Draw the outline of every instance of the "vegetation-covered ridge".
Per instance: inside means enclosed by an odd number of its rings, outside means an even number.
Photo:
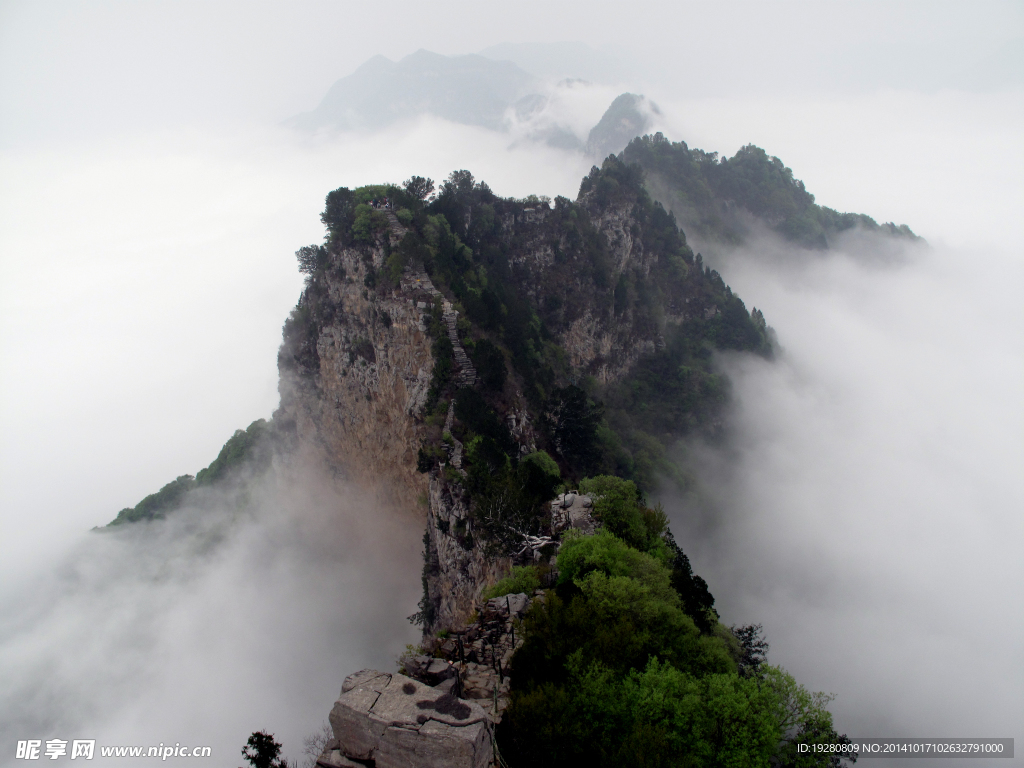
[[[107,527],[147,520],[162,519],[169,513],[183,506],[186,502],[189,493],[194,490],[239,477],[243,467],[258,472],[269,465],[273,450],[273,425],[262,419],[255,421],[245,430],[239,430],[228,440],[212,463],[194,476],[186,474],[165,485],[157,492],[146,497],[134,507],[122,509]]]
[[[357,436],[359,458],[380,431],[414,426],[419,445],[405,446],[411,475],[429,489],[422,601],[414,618],[428,638],[456,628],[454,608],[443,626],[438,581],[476,596],[546,586],[519,627],[523,643],[512,659],[510,704],[497,732],[497,743],[509,766],[791,766],[839,764],[832,754],[797,751],[800,744],[838,743],[825,695],[809,693],[782,670],[767,665],[758,626],[730,629],[722,624],[710,590],[671,535],[663,510],[646,502],[659,477],[674,474],[666,449],[687,432],[717,430],[729,385],[712,363],[719,351],[772,356],[771,332],[759,310],[748,308],[688,244],[671,213],[649,196],[641,166],[610,157],[583,178],[576,201],[502,198],[465,170],[455,172],[435,190],[432,180],[414,176],[404,183],[333,190],[322,213],[326,239],[296,252],[306,287],[286,323],[279,355],[283,404],[272,420],[236,433],[211,465],[194,479],[185,475],[118,516],[117,523],[163,516],[204,485],[230,482],[265,464],[285,442],[302,435],[327,443]],[[550,499],[569,488],[589,497],[597,530],[590,536],[555,528]],[[378,386],[384,376],[409,392],[397,404]],[[505,582],[494,583],[505,564],[519,566]],[[390,467],[379,463],[371,469],[386,480]]]
[[[783,238],[807,248],[826,250],[840,233],[856,228],[913,241],[920,240],[907,225],[880,224],[865,214],[843,213],[818,205],[814,197],[780,159],[751,144],[743,147],[731,158],[689,147],[685,142],[671,142],[659,133],[634,138],[619,156],[625,163],[638,165],[645,171],[652,194],[682,219],[684,228],[703,239],[735,244],[742,242],[748,233],[751,217],[758,219]]]
[[[330,293],[331,280],[350,280],[338,255],[343,251],[361,253],[367,266],[361,281],[370,301],[388,296],[410,269],[424,271],[442,293],[427,322],[434,365],[425,412],[426,435],[419,450],[422,471],[441,464],[450,444],[442,428],[449,404],[456,404],[452,436],[464,444],[471,477],[503,478],[516,468],[520,456],[508,428],[509,403],[517,393],[525,399],[540,448],[556,461],[568,480],[606,472],[635,480],[641,488],[653,489],[659,475],[680,476],[666,458],[666,447],[693,428],[716,429],[729,384],[711,365],[716,350],[736,350],[771,356],[770,330],[758,309],[750,310],[688,245],[673,216],[647,194],[642,169],[611,157],[582,180],[578,199],[500,198],[467,171],[456,171],[435,191],[433,181],[415,176],[406,183],[337,189],[328,195],[322,219],[328,231],[324,242],[298,250],[299,269],[307,275],[306,289],[285,324],[278,368],[313,383],[319,375],[318,341],[325,327],[338,320],[338,305]],[[115,524],[158,517],[180,505],[190,489],[221,478],[224,466],[240,463],[263,428],[262,420],[231,438],[216,461],[194,479],[186,474],[117,516]],[[480,377],[473,388],[458,387],[452,347],[442,319],[441,299],[449,298],[460,314],[458,334]],[[266,437],[291,432],[294,424],[280,425],[281,413],[266,425]],[[375,354],[371,341],[363,338],[364,349],[353,351],[369,361]],[[405,232],[399,243],[390,240],[392,217]],[[384,248],[383,264],[372,267],[371,251]],[[387,326],[391,318],[382,310],[377,321]],[[389,211],[372,203],[388,198]]]
[[[403,292],[409,274],[426,274],[439,293],[423,315],[435,362],[421,418],[424,426],[417,467],[431,478],[431,498],[466,515],[430,516],[424,540],[423,598],[413,620],[424,626],[427,646],[459,628],[439,620],[443,549],[454,538],[464,551],[516,564],[508,578],[489,587],[488,597],[549,586],[519,627],[525,641],[512,660],[510,702],[496,740],[509,766],[829,765],[831,756],[798,754],[796,745],[840,740],[826,707],[829,696],[809,693],[783,670],[767,666],[758,627],[727,628],[721,622],[710,591],[673,538],[662,510],[644,500],[660,472],[670,472],[665,446],[693,429],[715,429],[728,386],[711,364],[717,350],[771,355],[770,333],[760,312],[748,308],[687,244],[674,219],[645,189],[642,169],[611,157],[583,179],[577,200],[502,199],[466,171],[456,171],[436,190],[428,179],[413,177],[404,184],[333,191],[324,213],[327,241],[298,252],[308,285],[286,328],[280,364],[316,384],[324,329],[337,321],[336,285],[360,279],[366,300],[381,308]],[[569,487],[590,496],[599,528],[594,535],[558,534],[553,525],[550,498]],[[458,312],[456,338],[474,364],[475,381],[460,381],[457,353],[446,319],[449,305]],[[374,345],[359,339],[349,353],[370,363]],[[516,409],[525,400],[534,433],[526,439]],[[385,198],[392,208],[374,207]]]
[[[450,403],[456,404],[453,437],[465,444],[471,479],[500,476],[520,458],[505,421],[516,392],[525,397],[541,447],[556,459],[569,479],[606,472],[634,479],[644,488],[652,488],[658,471],[670,472],[664,448],[691,428],[714,426],[728,386],[711,364],[716,350],[739,350],[771,355],[770,333],[760,312],[748,310],[717,273],[693,253],[671,215],[645,192],[641,170],[610,157],[583,180],[577,201],[500,198],[467,171],[455,171],[434,195],[433,182],[415,176],[407,184],[336,190],[329,195],[323,219],[329,231],[325,244],[300,250],[301,267],[309,276],[305,293],[285,328],[280,367],[312,375],[320,366],[315,341],[336,310],[328,287],[338,268],[335,253],[343,249],[370,251],[385,247],[384,267],[367,271],[364,287],[381,299],[394,292],[407,270],[424,271],[441,292],[428,321],[435,363],[424,419],[432,426],[419,454],[422,471],[438,465],[447,453],[442,426]],[[442,320],[441,298],[448,298],[459,312],[459,338],[480,376],[474,388],[460,388],[456,381],[450,341]],[[398,244],[388,242],[388,215],[369,203],[387,197],[406,232]]]
[[[706,584],[691,572],[689,562],[672,537],[661,509],[646,507],[634,483],[607,476],[585,480],[579,489],[594,498],[594,515],[601,527],[592,536],[573,529],[563,535],[557,558],[549,565],[519,567],[488,594],[497,596],[514,590],[532,593],[546,570],[555,577],[554,587],[537,597],[517,630],[525,640],[510,660],[511,699],[497,730],[497,745],[508,766],[693,766],[839,766],[836,753],[811,752],[811,745],[844,744],[850,740],[836,732],[827,706],[833,696],[809,692],[784,670],[767,664],[767,646],[759,626],[727,627],[721,624]]]

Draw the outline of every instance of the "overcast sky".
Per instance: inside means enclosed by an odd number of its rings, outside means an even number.
[[[984,597],[986,615],[1021,616],[1021,569],[998,564],[1020,552],[1022,367],[1021,254],[1024,249],[1024,2],[604,3],[476,2],[461,3],[0,2],[0,585],[38,573],[41,583],[84,544],[81,535],[176,476],[206,466],[232,431],[274,411],[280,326],[302,287],[292,252],[323,237],[319,214],[327,190],[468,168],[503,195],[575,195],[589,161],[550,148],[510,146],[504,135],[426,118],[371,135],[306,142],[277,127],[282,120],[316,106],[331,84],[377,53],[397,60],[422,47],[443,54],[472,53],[503,43],[582,41],[610,64],[606,87],[645,93],[662,107],[668,138],[731,154],[750,141],[781,157],[823,205],[908,224],[936,248],[898,271],[867,270],[838,256],[808,274],[741,257],[723,277],[777,326],[788,357],[769,370],[726,360],[737,382],[736,427],[752,448],[724,470],[719,456],[705,457],[707,477],[760,467],[717,503],[731,523],[693,544],[695,566],[707,573],[729,623],[757,619],[773,630],[773,652],[810,685],[834,690],[846,722],[917,728],[923,721],[897,715],[937,696],[931,667],[964,664],[965,648],[984,655],[970,696],[962,673],[952,697],[978,704],[991,689],[998,722],[1024,722],[1019,619],[1004,622],[1013,644],[978,651],[985,634],[1001,631],[996,618],[945,635],[900,628],[897,640],[879,640],[876,679],[862,660],[857,679],[838,673],[844,659],[820,651],[829,636],[792,631],[850,590],[872,595],[887,578],[921,580],[880,613],[861,604],[841,621],[890,627],[902,609],[941,601],[941,565],[886,549],[873,560],[841,561],[849,580],[808,597],[798,592],[807,572],[788,568],[783,542],[824,506],[808,546],[829,540],[829,512],[859,544],[871,538],[828,489],[855,490],[864,467],[880,479],[858,497],[880,515],[900,515],[898,529],[924,524],[919,485],[945,481],[933,546],[959,562],[968,587]],[[215,578],[191,593],[198,602],[218,585],[247,583],[257,565],[249,541],[264,541],[273,527],[239,538]],[[929,648],[899,691],[884,680],[916,642]],[[960,509],[980,526],[970,558],[955,550]],[[753,559],[748,543],[758,535],[774,541],[779,558]],[[203,646],[199,629],[168,668],[181,669]],[[285,632],[252,658],[274,658],[296,641]],[[298,565],[278,595],[283,606],[304,587]],[[415,588],[382,621],[388,626],[414,610]],[[312,678],[323,637],[312,642],[299,680]],[[318,627],[326,633],[369,614],[364,607]],[[324,571],[344,580],[354,554],[347,553]],[[750,564],[746,577],[715,565],[726,556]],[[36,623],[26,637],[47,637],[57,618]],[[767,599],[754,584],[775,583],[786,599]],[[0,667],[12,655],[11,635],[0,636]],[[309,562],[305,543],[289,549],[296,563]],[[740,525],[766,497],[765,517]],[[873,696],[889,720],[870,720]],[[282,715],[293,741],[303,725]],[[886,507],[898,487],[909,503]],[[322,605],[310,602],[306,618],[322,616]],[[820,429],[835,429],[835,440],[819,441]]]
[[[948,87],[985,92],[1022,84],[1021,24],[1024,11],[1020,2],[855,2],[711,3],[523,2],[367,3],[335,2],[125,2],[3,2],[0,14],[0,82],[5,142],[24,142],[56,135],[65,139],[202,120],[276,122],[316,105],[331,84],[377,53],[397,59],[422,47],[443,54],[473,53],[498,43],[580,41],[620,57],[624,83],[656,84],[678,96],[808,92],[828,96],[893,88],[934,92]]]

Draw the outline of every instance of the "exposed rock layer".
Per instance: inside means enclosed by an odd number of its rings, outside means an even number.
[[[491,719],[483,709],[473,702],[459,700],[451,694],[397,673],[385,673],[374,670],[363,670],[347,677],[329,717],[334,739],[318,761],[319,766],[371,765],[375,768],[484,768],[493,762],[493,731]]]
[[[423,435],[422,413],[434,364],[423,318],[436,291],[428,281],[405,280],[400,288],[385,297],[363,286],[369,269],[381,267],[385,253],[382,245],[372,250],[372,259],[348,248],[335,255],[335,267],[325,277],[329,320],[319,328],[315,344],[318,370],[298,373],[281,370],[281,409],[286,418],[294,418],[300,439],[319,445],[329,463],[363,486],[376,490],[388,501],[415,510],[417,499],[426,493],[428,480],[416,471],[416,452]]]

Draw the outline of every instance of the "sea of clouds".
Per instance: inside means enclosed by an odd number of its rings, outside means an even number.
[[[718,362],[734,385],[724,444],[690,443],[680,448],[680,458],[698,480],[691,494],[662,493],[677,536],[710,586],[726,624],[761,623],[771,644],[770,661],[787,667],[810,688],[839,694],[832,706],[838,728],[851,736],[1017,736],[1024,711],[1024,671],[1019,664],[1024,626],[1019,604],[1024,564],[1018,554],[1024,531],[1020,467],[1024,466],[1022,314],[1014,296],[1024,281],[1024,266],[1013,252],[917,246],[898,254],[867,237],[828,254],[796,253],[769,239],[724,258],[723,271],[740,295],[756,302],[778,334],[780,350],[772,362],[741,355],[722,355]]]
[[[264,727],[275,734],[290,758],[300,758],[303,739],[320,728],[347,674],[367,666],[393,669],[398,655],[420,635],[407,620],[419,600],[423,520],[416,511],[387,509],[313,466],[301,463],[263,478],[246,496],[209,494],[170,519],[107,533],[90,532],[179,474],[194,473],[211,461],[234,430],[271,414],[278,404],[276,358],[281,326],[303,287],[292,252],[324,236],[319,216],[326,192],[339,186],[402,180],[416,173],[440,180],[456,168],[469,168],[502,195],[574,194],[588,162],[539,145],[509,148],[515,137],[428,119],[370,135],[303,137],[278,129],[191,130],[125,137],[115,142],[5,153],[0,156],[2,343],[0,482],[0,766],[14,763],[17,740],[97,738],[99,745],[210,745],[219,764],[236,764],[248,733]]]
[[[428,119],[369,135],[298,137],[276,129],[218,126],[4,150],[0,155],[0,355],[3,359],[0,458],[0,766],[13,762],[13,739],[98,738],[109,744],[206,743],[229,765],[250,731],[267,727],[298,757],[302,737],[318,728],[346,674],[366,665],[387,666],[417,632],[405,622],[419,596],[420,521],[401,511],[385,510],[311,467],[272,477],[248,505],[214,497],[170,520],[111,535],[88,532],[176,476],[208,465],[230,433],[275,409],[279,328],[302,288],[291,253],[324,235],[318,216],[329,189],[468,169],[502,195],[574,195],[591,160],[505,135]],[[706,254],[748,306],[758,306],[778,333],[781,351],[773,363],[737,355],[718,360],[734,384],[727,445],[683,445],[680,456],[698,479],[696,496],[664,496],[678,537],[711,587],[726,623],[764,623],[772,656],[812,689],[835,691],[837,727],[851,735],[1006,735],[1023,737],[1020,600],[1022,377],[1021,275],[1019,98],[939,93],[929,98],[878,94],[827,103],[660,99],[669,136],[730,154],[749,140],[784,158],[824,204],[908,223],[931,244],[878,258],[871,243],[847,242],[831,255],[796,253],[766,238],[743,252]]]

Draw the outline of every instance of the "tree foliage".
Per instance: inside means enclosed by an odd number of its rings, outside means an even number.
[[[164,486],[156,493],[148,495],[134,507],[122,509],[109,525],[114,526],[144,520],[160,519],[165,516],[167,512],[175,510],[183,504],[187,493],[195,487],[195,478],[190,475],[182,475]]]
[[[282,745],[275,740],[273,735],[264,731],[252,732],[241,752],[244,758],[254,768],[288,768],[287,760],[280,758]]]
[[[590,399],[585,391],[571,384],[565,388],[555,388],[544,407],[543,424],[556,451],[572,466],[581,472],[590,472],[597,468],[599,457],[597,434],[604,412],[603,405]]]
[[[470,353],[474,365],[480,378],[481,383],[486,390],[494,392],[502,392],[507,376],[507,370],[505,357],[500,348],[488,339],[484,338],[474,344]]]
[[[328,257],[327,249],[322,245],[314,245],[303,246],[296,253],[300,273],[311,275],[326,265]]]
[[[414,175],[403,183],[405,191],[411,196],[421,201],[427,200],[434,190],[434,183],[432,179]]]
[[[245,470],[257,474],[269,464],[274,449],[271,425],[265,419],[259,419],[250,424],[246,430],[237,430],[228,440],[211,464],[198,472],[196,476],[182,475],[166,485],[157,492],[146,497],[133,508],[123,508],[109,525],[116,526],[125,523],[164,518],[168,513],[180,508],[186,503],[189,493],[195,489],[224,480],[235,481],[244,475]]]
[[[602,475],[584,479],[580,484],[580,492],[591,496],[594,500],[594,516],[605,528],[630,546],[658,557],[664,561],[668,560],[668,551],[664,537],[668,524],[667,517],[661,507],[649,508],[643,504],[641,493],[634,482],[610,475]]]
[[[200,471],[196,477],[196,485],[209,485],[226,477],[247,463],[254,462],[260,465],[266,465],[269,461],[272,448],[269,439],[270,426],[266,420],[260,419],[250,424],[246,430],[236,430],[235,434],[227,441],[214,461],[206,468]]]
[[[742,652],[738,661],[739,671],[742,676],[749,677],[757,677],[760,673],[761,667],[767,660],[769,644],[763,636],[763,629],[761,625],[745,625],[731,630],[739,642]]]
[[[498,729],[498,745],[510,766],[709,766],[831,765],[829,755],[800,753],[797,744],[838,736],[826,708],[830,695],[809,693],[783,670],[760,663],[741,674],[739,640],[718,624],[712,633],[701,633],[685,609],[668,562],[632,547],[605,528],[590,536],[568,534],[558,555],[559,586],[531,607],[524,624],[525,642],[512,660],[513,687],[510,704]],[[619,505],[636,504],[635,489],[605,481],[607,496]]]
[[[521,459],[518,466],[517,473],[525,492],[538,503],[547,502],[553,495],[556,487],[561,479],[561,473],[557,463],[546,451],[541,450],[528,454]]]
[[[539,569],[535,566],[513,566],[511,574],[484,591],[483,598],[487,600],[512,594],[525,594],[530,595],[541,586]]]
[[[659,133],[633,139],[620,156],[626,164],[635,164],[647,173],[653,187],[672,208],[682,213],[686,227],[703,237],[729,242],[742,242],[748,229],[747,223],[735,211],[742,210],[758,219],[786,239],[808,248],[826,249],[838,234],[855,227],[911,240],[919,239],[906,225],[880,224],[864,214],[841,213],[817,204],[814,196],[782,161],[754,145],[743,146],[732,158],[720,157],[718,153],[689,148],[685,142],[671,142]]]

